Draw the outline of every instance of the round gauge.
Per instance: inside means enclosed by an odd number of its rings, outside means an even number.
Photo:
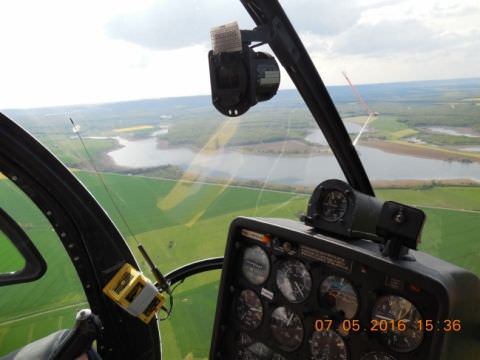
[[[359,304],[357,295],[351,283],[346,279],[339,276],[331,275],[323,280],[320,286],[320,296],[325,305],[336,312],[343,312],[345,318],[352,319],[355,315],[358,309]]]
[[[273,351],[267,346],[262,343],[259,342],[255,342],[247,348],[245,350],[250,353],[254,357],[248,359],[264,360],[268,360],[272,358]]]
[[[238,350],[236,355],[235,356],[235,360],[259,360],[258,356],[251,352],[250,350],[246,349],[242,349]]]
[[[253,343],[253,339],[246,333],[244,332],[240,332],[236,337],[236,343],[239,345],[243,345],[245,346],[250,344]]]
[[[276,277],[276,282],[277,286],[285,298],[292,303],[298,303],[304,301],[310,294],[312,286],[312,281],[311,276],[306,267],[303,263],[297,260],[286,260],[280,264],[277,270]]]
[[[288,351],[296,349],[302,342],[304,334],[304,330],[302,322],[299,316],[289,309],[285,307],[278,307],[272,312],[270,325],[273,337],[278,343],[280,347]]]
[[[270,270],[270,264],[268,256],[264,250],[259,246],[255,245],[245,249],[244,251],[242,265],[242,272],[246,279],[250,281],[253,285],[259,285],[265,282],[269,276]]]
[[[256,342],[246,348],[239,350],[236,355],[235,360],[271,360],[273,351],[268,347],[262,343]]]
[[[372,325],[378,324],[381,330],[382,323],[389,328],[381,334],[387,344],[392,350],[403,353],[413,351],[420,345],[423,339],[423,331],[418,328],[418,321],[422,320],[422,316],[416,307],[409,301],[402,297],[391,295],[387,295],[379,298],[376,302],[372,311]],[[400,319],[406,328],[399,328]]]
[[[310,348],[313,360],[348,360],[346,344],[343,339],[335,331],[329,330],[327,331],[316,331],[314,332],[310,341]]]
[[[250,330],[257,328],[260,324],[262,320],[263,316],[263,307],[261,302],[259,298],[254,291],[246,289],[242,291],[238,297],[236,303],[236,313],[238,318],[244,326],[246,328]]]
[[[382,352],[372,351],[374,352],[370,352],[364,355],[360,360],[396,360],[394,357],[386,353]]]
[[[325,193],[321,196],[319,213],[322,219],[329,222],[335,222],[343,218],[347,210],[348,206],[348,201],[344,193],[338,190],[329,189],[325,191]]]
[[[258,360],[258,358],[255,354],[251,353],[248,349],[241,349],[237,351],[235,358],[235,360]]]

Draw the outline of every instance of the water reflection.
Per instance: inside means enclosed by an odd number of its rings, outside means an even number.
[[[335,157],[330,153],[302,155],[262,155],[245,153],[238,151],[221,150],[217,152],[197,153],[187,148],[174,148],[162,149],[157,147],[157,140],[153,137],[147,139],[132,141],[120,139],[121,149],[110,152],[109,155],[117,165],[134,169],[174,165],[191,172],[195,172],[206,177],[225,177],[246,180],[255,180],[286,184],[313,185],[327,178],[344,178]],[[359,145],[357,149],[369,175],[372,180],[423,179],[440,179],[463,178],[480,180],[480,164],[419,158],[405,155],[394,154]]]
[[[322,132],[318,129],[314,131],[313,131],[308,135],[305,138],[305,140],[311,143],[327,146],[328,146],[328,144]],[[346,128],[349,134],[356,134],[361,130],[362,126],[358,124],[351,122],[344,122]],[[368,132],[368,127],[367,129],[363,132]]]
[[[442,134],[456,136],[462,136],[474,138],[480,137],[480,135],[479,134],[475,134],[469,129],[446,127],[424,127],[423,129],[430,131],[430,132]]]

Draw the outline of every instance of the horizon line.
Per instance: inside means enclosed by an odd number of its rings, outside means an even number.
[[[83,106],[93,106],[124,103],[170,99],[187,98],[210,96],[210,93],[204,93],[202,94],[157,97],[139,98],[134,98],[122,100],[101,101],[97,102],[73,103],[69,104],[57,105],[33,106],[17,107],[10,107],[0,108],[0,112],[2,111],[31,110],[68,107]],[[473,77],[445,78],[441,79],[406,80],[382,82],[362,83],[356,83],[355,86],[370,86],[394,84],[416,83],[423,82],[438,82],[445,81],[468,80],[480,80],[480,76],[475,76]],[[346,84],[338,84],[324,85],[328,88],[350,87],[348,83]],[[296,87],[280,89],[277,92],[297,90]]]

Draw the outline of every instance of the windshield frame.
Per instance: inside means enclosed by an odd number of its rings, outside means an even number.
[[[267,42],[291,78],[314,118],[317,124],[323,133],[349,184],[355,189],[368,195],[375,196],[373,188],[363,165],[340,116],[318,72],[300,38],[278,1],[262,0],[240,0],[256,24],[270,30],[271,39]]]
[[[98,340],[97,350],[104,358],[120,358],[161,359],[161,350],[158,326],[156,321],[152,321],[147,325],[131,316],[103,295],[102,289],[116,271],[127,262],[139,269],[138,265],[124,238],[98,202],[76,177],[67,169],[65,165],[31,135],[9,118],[0,113],[0,171],[25,193],[42,212],[51,224],[76,270],[93,313],[99,315],[103,326],[102,338]]]

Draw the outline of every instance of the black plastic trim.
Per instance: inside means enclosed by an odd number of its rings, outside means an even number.
[[[152,321],[147,326],[140,320],[128,314],[102,293],[102,289],[122,264],[127,262],[138,268],[138,265],[126,242],[110,218],[91,194],[63,164],[31,135],[0,112],[0,171],[19,187],[41,210],[52,225],[72,262],[81,281],[92,312],[99,316],[104,327],[103,336],[97,343],[97,349],[103,359],[153,359],[157,360],[161,358],[161,349],[157,321]]]
[[[187,264],[172,271],[165,276],[170,285],[174,285],[174,284],[182,281],[186,278],[200,273],[209,271],[222,269],[224,258],[222,257],[215,257],[201,260]]]

